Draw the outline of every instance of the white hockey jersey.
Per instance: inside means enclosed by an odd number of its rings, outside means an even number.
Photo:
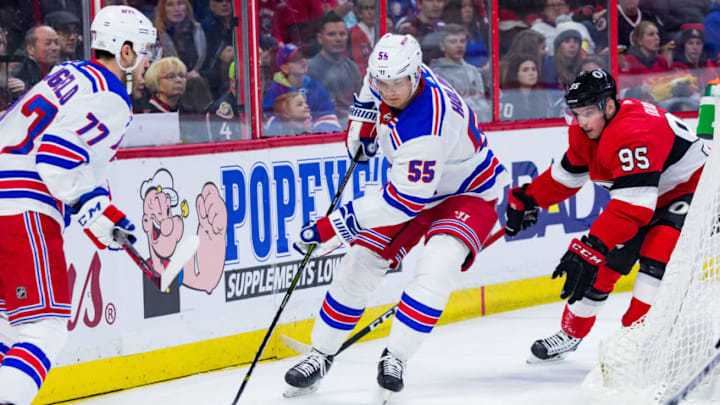
[[[12,215],[30,211],[47,214],[64,226],[68,207],[77,203],[82,195],[94,191],[104,192],[107,187],[107,170],[126,131],[132,116],[130,100],[123,84],[114,74],[99,64],[91,61],[74,61],[58,65],[40,82],[35,85],[0,117],[0,215]]]
[[[475,196],[490,201],[499,199],[509,181],[509,174],[489,147],[485,135],[478,127],[477,116],[447,83],[433,73],[431,69],[424,65],[421,68],[421,92],[410,102],[408,106],[397,114],[381,100],[379,95],[366,78],[360,96],[362,102],[373,100],[379,112],[377,126],[378,141],[383,153],[391,165],[388,181],[379,193],[368,194],[353,202],[353,207],[359,223],[364,229],[398,224],[412,219],[423,210],[434,207],[449,197],[462,194]]]

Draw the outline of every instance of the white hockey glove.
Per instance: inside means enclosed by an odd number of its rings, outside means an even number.
[[[128,240],[134,244],[136,238],[130,233],[135,230],[135,226],[129,221],[124,213],[111,204],[107,190],[98,189],[81,197],[80,201],[76,206],[76,214],[78,219],[78,223],[84,228],[84,231],[97,247],[101,249],[119,250],[123,248],[121,242],[117,240],[114,235],[115,230],[125,233]]]
[[[376,140],[377,133],[376,129],[377,111],[373,102],[362,102],[354,95],[354,104],[350,107],[349,112],[348,133],[346,141],[346,147],[351,158],[354,158],[358,151],[362,149],[362,154],[359,159],[359,162],[366,162],[377,153],[378,147]]]
[[[356,219],[353,208],[352,201],[344,206],[332,212],[329,216],[321,218],[316,222],[307,223],[301,230],[300,235],[300,240],[294,243],[293,246],[299,253],[306,254],[311,246],[315,246],[311,256],[323,256],[331,252],[341,246],[343,242],[348,243],[352,242],[362,230]]]

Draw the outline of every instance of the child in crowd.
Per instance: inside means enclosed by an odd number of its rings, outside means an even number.
[[[267,126],[264,136],[290,135],[294,135],[311,132],[311,118],[310,109],[303,95],[298,92],[289,92],[275,98],[273,107],[274,117],[272,117]]]

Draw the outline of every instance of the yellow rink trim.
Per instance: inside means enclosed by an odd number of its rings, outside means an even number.
[[[266,331],[260,330],[251,332],[127,356],[121,356],[52,369],[49,374],[34,404],[50,404],[130,388],[213,370],[251,363]],[[481,316],[558,301],[563,280],[552,280],[546,276],[468,289],[453,293],[438,324],[445,324]],[[264,352],[263,359],[279,359],[297,354],[280,343],[277,337],[280,333],[308,343],[313,320],[304,320],[278,326]],[[391,304],[367,309],[356,329],[360,329],[391,307]],[[614,291],[631,291],[637,269],[637,265],[631,276],[621,278]],[[387,322],[360,341],[387,336],[391,322]],[[558,324],[561,316],[558,312]]]

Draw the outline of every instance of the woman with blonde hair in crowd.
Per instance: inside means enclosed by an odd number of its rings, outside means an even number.
[[[158,61],[152,63],[145,74],[145,85],[153,96],[149,99],[150,112],[183,112],[187,109],[180,105],[179,101],[186,89],[187,69],[184,63],[176,57],[165,57]]]
[[[273,105],[273,116],[268,123],[264,136],[293,135],[312,132],[310,109],[304,97],[301,93],[292,91],[284,94],[276,98]]]
[[[660,53],[660,35],[659,30],[656,24],[650,21],[643,21],[633,29],[631,38],[633,43],[628,52],[620,64],[619,88],[628,88],[641,86],[644,80],[651,74],[667,72],[670,70],[668,62]]]
[[[154,24],[158,33],[158,39],[163,49],[163,56],[176,56],[188,67],[187,78],[199,77],[199,71],[204,64],[207,52],[207,45],[205,33],[201,25],[195,20],[192,6],[189,0],[159,0],[156,12]]]

